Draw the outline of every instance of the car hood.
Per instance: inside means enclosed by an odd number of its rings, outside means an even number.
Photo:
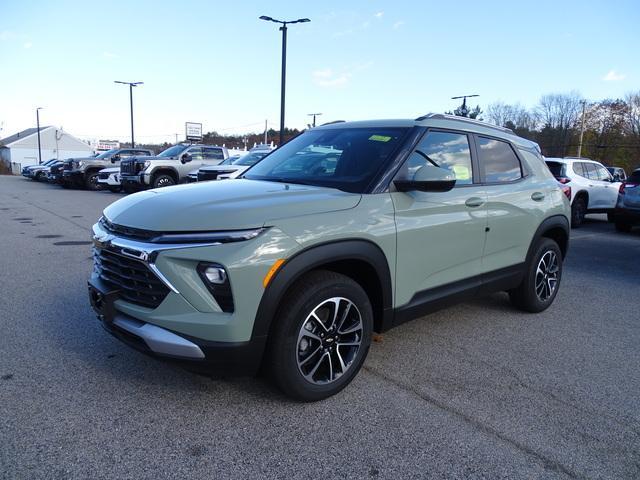
[[[244,229],[266,226],[280,218],[288,218],[354,208],[362,196],[330,188],[242,179],[232,181],[206,182],[168,187],[136,193],[117,201],[106,208],[104,214],[108,220],[115,224],[147,230],[168,232],[207,231]]]
[[[121,160],[121,162],[130,161],[136,162],[141,162],[141,163],[148,160],[177,160],[179,156],[173,156],[169,157],[163,156],[147,156],[139,155],[141,156],[136,156],[123,160]]]

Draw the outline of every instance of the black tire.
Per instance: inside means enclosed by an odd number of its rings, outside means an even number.
[[[607,221],[610,223],[615,223],[615,219],[616,217],[614,213],[612,212],[608,212],[607,215]]]
[[[129,194],[133,193],[137,191],[137,189],[135,185],[131,183],[125,183],[121,185],[122,189],[125,193]]]
[[[67,182],[63,182],[62,181],[61,186],[66,189],[70,189],[71,188],[71,184]]]
[[[537,313],[547,309],[554,301],[560,286],[562,274],[562,253],[557,243],[549,238],[541,238],[537,243],[526,270],[522,283],[516,288],[508,292],[513,305],[520,309],[528,312]],[[557,259],[555,264],[557,268],[553,274],[549,273],[554,269],[544,272],[546,266],[553,267],[552,262],[547,261],[553,258]],[[555,282],[552,289],[551,283],[555,277]],[[543,273],[539,273],[538,269],[539,265]],[[542,262],[544,257],[547,262]]]
[[[118,193],[121,191],[122,187],[120,186],[108,185],[107,188],[110,192],[114,193]]]
[[[632,228],[632,224],[619,220],[618,219],[615,223],[615,227],[618,232],[627,233],[631,232]]]
[[[44,173],[42,172],[36,173],[35,180],[39,182],[43,181],[44,177]]]
[[[373,325],[372,307],[369,298],[360,285],[347,276],[328,271],[314,271],[305,275],[289,290],[274,320],[275,324],[270,335],[267,353],[267,368],[276,385],[288,396],[294,399],[307,402],[321,400],[336,394],[349,384],[361,368],[370,347]],[[322,328],[311,316],[311,312],[320,312],[316,318],[322,317],[322,311],[327,311],[327,325],[332,328]],[[356,333],[339,332],[345,323],[349,322],[348,330],[356,328]],[[340,342],[356,342],[360,340],[359,346],[349,346]],[[307,368],[312,370],[306,378],[302,371]],[[312,352],[301,362],[305,350]],[[341,372],[334,372],[333,363],[340,368]],[[328,381],[322,384],[321,376],[328,376]],[[310,332],[317,340],[307,336]],[[337,316],[342,320],[336,325]],[[328,317],[333,317],[334,321],[330,322]],[[341,368],[346,362],[346,370]]]
[[[583,223],[586,212],[587,206],[585,201],[583,197],[577,197],[574,201],[571,207],[571,227],[576,228],[580,227]]]
[[[177,184],[173,176],[168,174],[162,174],[162,173],[155,176],[152,184],[154,188],[158,188],[170,186]]]
[[[102,188],[98,182],[98,171],[90,171],[85,174],[85,186],[87,190],[94,191],[100,190]]]

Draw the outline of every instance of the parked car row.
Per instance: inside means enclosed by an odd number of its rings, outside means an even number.
[[[244,155],[230,157],[226,147],[186,144],[177,144],[156,155],[150,149],[130,148],[114,149],[92,157],[67,159],[63,161],[52,159],[41,165],[25,167],[22,172],[23,176],[36,180],[59,184],[66,188],[85,188],[91,190],[100,190],[104,189],[116,192],[123,190],[128,193],[146,188],[157,188],[196,181],[229,179],[236,178],[275,148],[269,145],[256,146]]]

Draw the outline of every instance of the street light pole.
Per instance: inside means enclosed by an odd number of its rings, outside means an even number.
[[[143,82],[132,82],[114,81],[114,83],[129,85],[130,91],[130,107],[131,129],[131,147],[133,148],[135,147],[134,134],[134,129],[133,106],[133,96],[132,92],[134,87],[138,86],[143,84]]]
[[[461,107],[460,112],[462,116],[467,117],[469,111],[466,104],[466,99],[468,98],[477,97],[480,95],[474,94],[472,95],[467,95],[451,97],[451,99],[458,99],[462,98],[463,102]]]
[[[316,126],[316,116],[319,116],[323,114],[321,113],[309,113],[308,116],[312,116],[313,118],[312,128]]]
[[[38,149],[38,157],[39,161],[38,164],[40,165],[42,164],[41,153],[41,148],[40,129],[39,114],[39,110],[43,108],[44,107],[37,107],[36,109],[37,123],[37,129]]]
[[[287,31],[287,24],[311,22],[309,18],[303,18],[292,21],[282,21],[266,16],[260,16],[259,19],[278,23],[282,26],[278,29],[282,32],[282,49],[281,72],[281,90],[280,121],[279,144],[280,147],[284,142],[285,109],[285,95],[286,73],[286,53]]]

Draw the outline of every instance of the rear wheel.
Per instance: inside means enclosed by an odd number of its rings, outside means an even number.
[[[535,250],[528,265],[522,283],[516,288],[509,292],[511,302],[517,307],[523,310],[534,313],[543,311],[552,304],[558,291],[562,274],[562,253],[557,243],[549,238],[541,238],[536,245]]]
[[[170,175],[168,174],[160,174],[156,176],[155,175],[153,182],[153,188],[158,188],[175,185],[176,183],[175,179]]]
[[[268,364],[272,378],[282,391],[290,397],[303,401],[317,401],[336,394],[349,384],[358,372],[366,358],[372,337],[373,317],[371,304],[367,295],[360,285],[347,276],[328,271],[315,271],[306,275],[290,289],[275,320],[276,324],[269,341]]]
[[[587,206],[584,197],[579,197],[574,200],[571,209],[571,227],[576,228],[583,224],[586,212]]]

